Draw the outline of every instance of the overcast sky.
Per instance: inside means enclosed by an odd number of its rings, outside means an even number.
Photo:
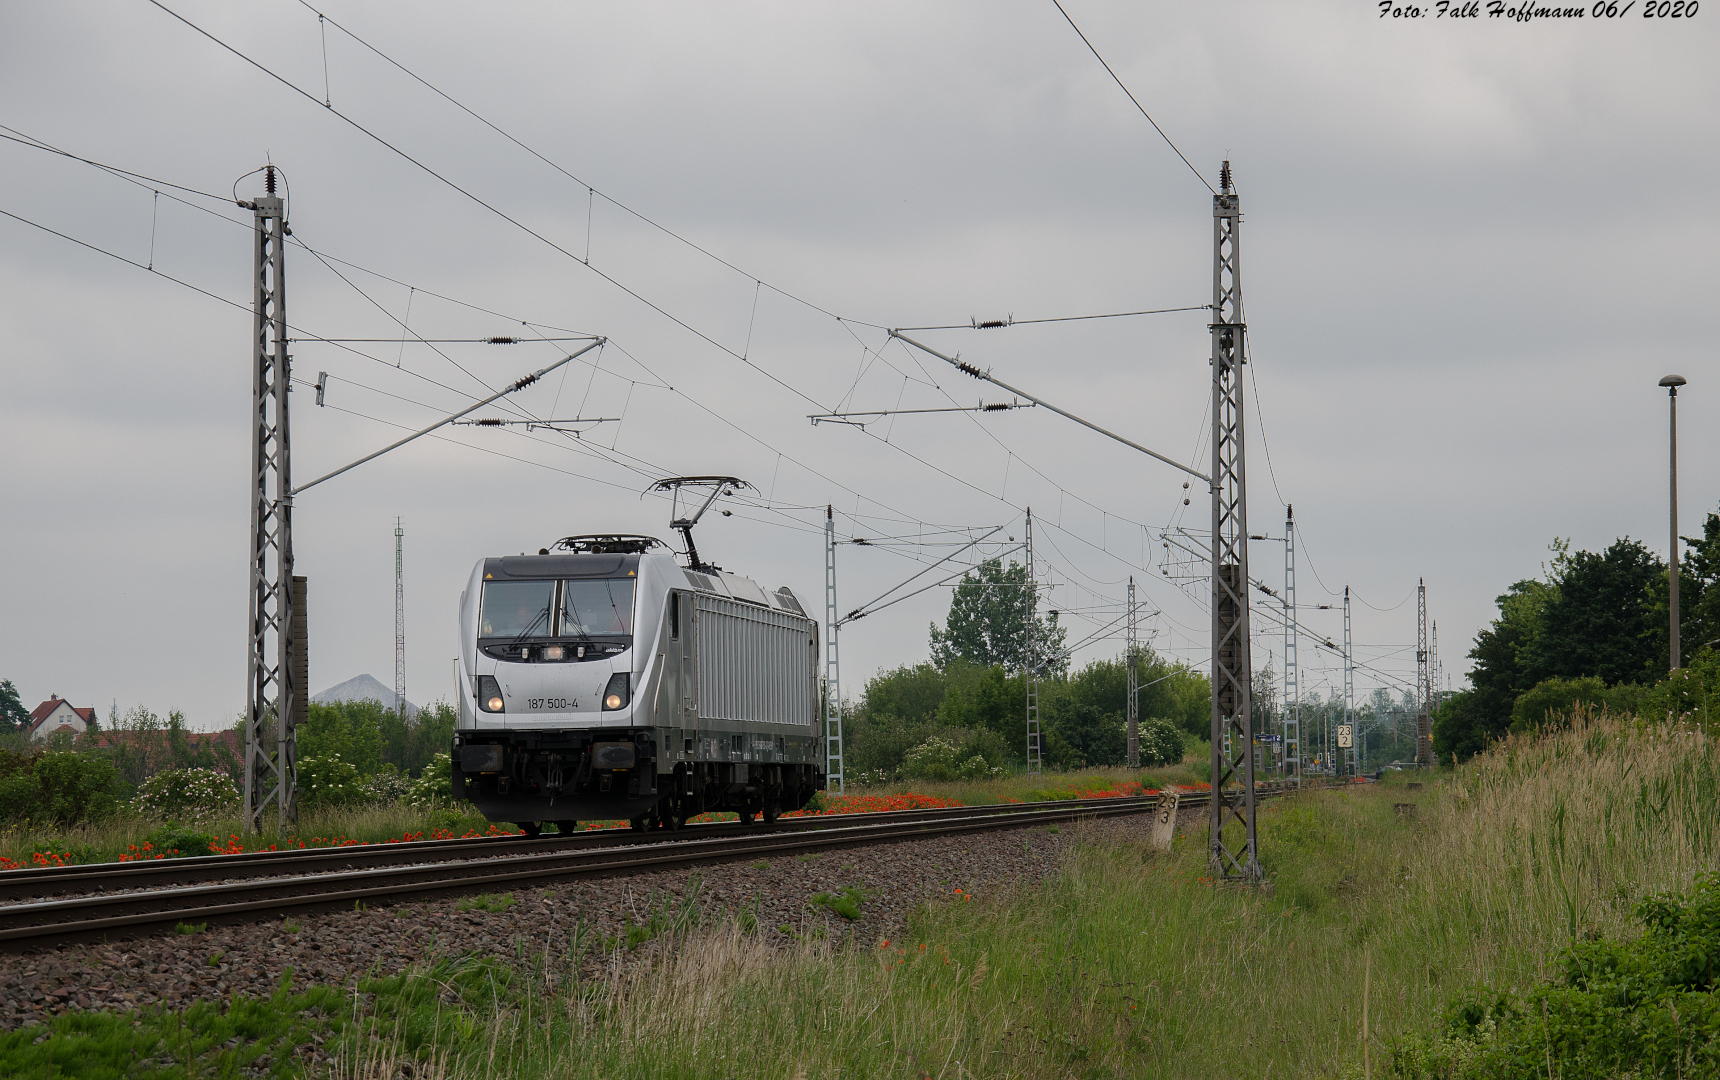
[[[1211,194],[1126,98],[1051,3],[364,5],[330,0],[327,16],[565,171],[532,156],[297,2],[166,1],[179,15],[310,94],[305,97],[151,3],[0,2],[0,125],[90,159],[224,198],[266,159],[285,170],[297,246],[288,251],[289,319],[307,334],[383,342],[293,344],[295,377],[331,375],[326,408],[294,394],[294,477],[316,477],[561,356],[578,343],[422,345],[422,338],[608,336],[608,347],[516,397],[517,416],[622,418],[583,435],[455,427],[305,493],[296,504],[296,563],[310,581],[312,690],[393,669],[393,523],[404,521],[408,696],[418,703],[450,694],[457,599],[475,561],[590,531],[669,533],[667,505],[640,492],[661,475],[725,472],[755,483],[758,497],[700,526],[701,553],[822,610],[823,507],[833,504],[842,536],[907,539],[838,550],[843,610],[883,593],[977,526],[1020,539],[1022,508],[1034,508],[1041,570],[1078,640],[1117,617],[1131,573],[1150,612],[1142,631],[1161,652],[1206,665],[1204,587],[1164,560],[1160,529],[1208,522],[1207,491],[1181,473],[1040,410],[905,415],[860,428],[807,422],[813,412],[976,405],[1001,393],[886,338],[882,329],[1205,305],[1211,294]],[[1382,19],[1373,3],[1140,4],[1068,0],[1067,11],[1208,182],[1228,155],[1243,199],[1243,276],[1252,348],[1248,442],[1250,531],[1282,536],[1285,501],[1300,523],[1304,607],[1354,588],[1357,654],[1398,681],[1414,679],[1415,581],[1425,576],[1446,672],[1461,687],[1469,644],[1511,581],[1538,573],[1555,535],[1595,549],[1626,533],[1667,549],[1665,373],[1683,373],[1682,531],[1693,534],[1720,497],[1713,340],[1720,9],[1683,21]],[[0,208],[230,300],[235,307],[7,217],[0,221],[0,661],[29,706],[55,692],[80,705],[181,709],[197,728],[230,724],[245,699],[251,215],[196,194],[179,203],[76,161],[0,141]],[[1195,312],[911,335],[1165,454],[1207,469],[1207,317]],[[879,668],[920,660],[950,593],[940,587],[854,625],[842,635],[847,692]],[[1334,658],[1304,646],[1305,687],[1342,682]],[[1255,542],[1252,574],[1278,587],[1283,546]],[[1280,637],[1258,618],[1256,664],[1280,663]],[[1080,660],[1121,652],[1115,633],[1082,650]],[[1303,621],[1337,636],[1337,612],[1312,610]]]

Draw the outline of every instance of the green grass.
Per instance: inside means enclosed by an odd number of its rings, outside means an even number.
[[[476,910],[495,913],[503,912],[517,903],[517,898],[510,894],[479,894],[458,900],[455,906],[457,911],[469,911]]]
[[[810,899],[813,905],[823,907],[849,921],[859,920],[861,913],[861,908],[864,898],[864,891],[858,887],[850,885],[843,887],[834,893],[817,893]]]
[[[222,1004],[199,1002],[176,1014],[153,1010],[134,1015],[74,1012],[63,1014],[46,1025],[0,1033],[0,1074],[12,1080],[48,1080],[52,1078],[175,1080],[189,1076],[227,1078],[247,1075],[240,1070],[256,1068],[264,1075],[290,1077],[306,1075],[294,1058],[295,1048],[340,1031],[342,1015],[351,1010],[340,988],[317,986],[300,993],[291,992],[283,987],[269,1000],[255,1001],[241,998]]]
[[[1087,793],[1110,789],[1126,782],[1138,782],[1147,788],[1159,788],[1167,784],[1191,786],[1204,780],[1203,761],[1190,756],[1179,766],[1132,771],[1126,768],[1091,768],[1060,772],[1047,772],[1034,779],[1022,774],[987,780],[957,781],[902,781],[861,790],[869,794],[915,793],[953,799],[969,806],[993,805],[1009,801],[1039,801],[1076,799]]]

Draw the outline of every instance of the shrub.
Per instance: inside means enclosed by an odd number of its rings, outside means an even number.
[[[962,750],[953,743],[938,736],[934,736],[906,752],[901,774],[908,779],[937,781],[982,779],[1004,775],[1004,769],[990,766],[982,754],[974,753],[963,758]]]
[[[110,816],[118,806],[118,773],[107,759],[70,751],[52,751],[24,754],[0,750],[0,818],[12,821],[33,821],[58,824],[73,824],[98,821]]]
[[[402,776],[396,771],[393,765],[389,762],[382,771],[368,778],[365,782],[369,801],[377,805],[386,806],[395,804],[407,798],[411,791],[414,783],[410,778]]]
[[[1643,688],[1627,683],[1609,688],[1598,677],[1588,676],[1574,679],[1554,678],[1544,680],[1517,697],[1512,709],[1511,729],[1520,733],[1568,726],[1574,710],[1585,707],[1594,712],[1603,708],[1621,714],[1634,711],[1643,698]]]
[[[1709,719],[1710,697],[1714,697],[1714,705],[1720,708],[1720,652],[1707,650],[1645,691],[1638,703],[1641,717],[1646,720],[1685,719],[1706,723]]]
[[[429,764],[425,766],[420,777],[406,783],[405,801],[411,806],[427,809],[453,805],[451,754],[444,752],[434,756]]]
[[[241,796],[234,783],[224,772],[203,768],[165,770],[145,780],[133,802],[134,807],[142,812],[161,819],[183,819],[196,820],[218,816],[236,808]]]
[[[214,836],[174,822],[170,822],[151,831],[146,840],[148,854],[174,858],[206,856],[213,853]]]
[[[299,804],[304,808],[361,804],[368,800],[370,792],[353,765],[342,760],[338,753],[321,757],[307,757],[299,759],[297,766]]]
[[[1179,764],[1183,759],[1185,747],[1182,729],[1173,721],[1161,717],[1140,721],[1138,732],[1140,762],[1146,766],[1165,766]]]
[[[1625,1076],[1658,1077],[1713,1075],[1720,1062],[1720,942],[1720,874],[1701,878],[1689,899],[1656,895],[1638,903],[1634,914],[1647,926],[1644,936],[1630,942],[1580,941],[1563,950],[1558,979],[1534,990],[1521,1002],[1509,994],[1469,993],[1454,998],[1446,1011],[1443,1034],[1434,1039],[1413,1039],[1395,1051],[1392,1076],[1484,1080],[1537,1075],[1556,1066],[1566,1080]]]
[[[861,787],[889,785],[896,782],[898,778],[896,770],[879,768],[871,770],[861,769],[856,770],[850,769],[845,770],[844,778],[846,784]]]

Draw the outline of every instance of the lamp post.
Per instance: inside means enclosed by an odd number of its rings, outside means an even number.
[[[1670,412],[1670,588],[1670,669],[1675,672],[1681,665],[1679,631],[1679,588],[1677,482],[1676,398],[1679,387],[1686,384],[1686,378],[1672,373],[1660,379],[1659,385],[1668,389]]]

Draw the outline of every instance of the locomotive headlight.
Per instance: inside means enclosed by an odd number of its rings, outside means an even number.
[[[505,702],[497,680],[493,676],[482,675],[477,678],[476,693],[479,708],[483,711],[491,713],[505,713]]]
[[[630,700],[630,681],[629,674],[625,672],[619,672],[612,675],[605,689],[603,699],[603,707],[605,711],[618,710],[627,706]]]
[[[545,645],[542,651],[542,658],[547,661],[559,661],[564,659],[565,653],[565,647],[561,645]]]

